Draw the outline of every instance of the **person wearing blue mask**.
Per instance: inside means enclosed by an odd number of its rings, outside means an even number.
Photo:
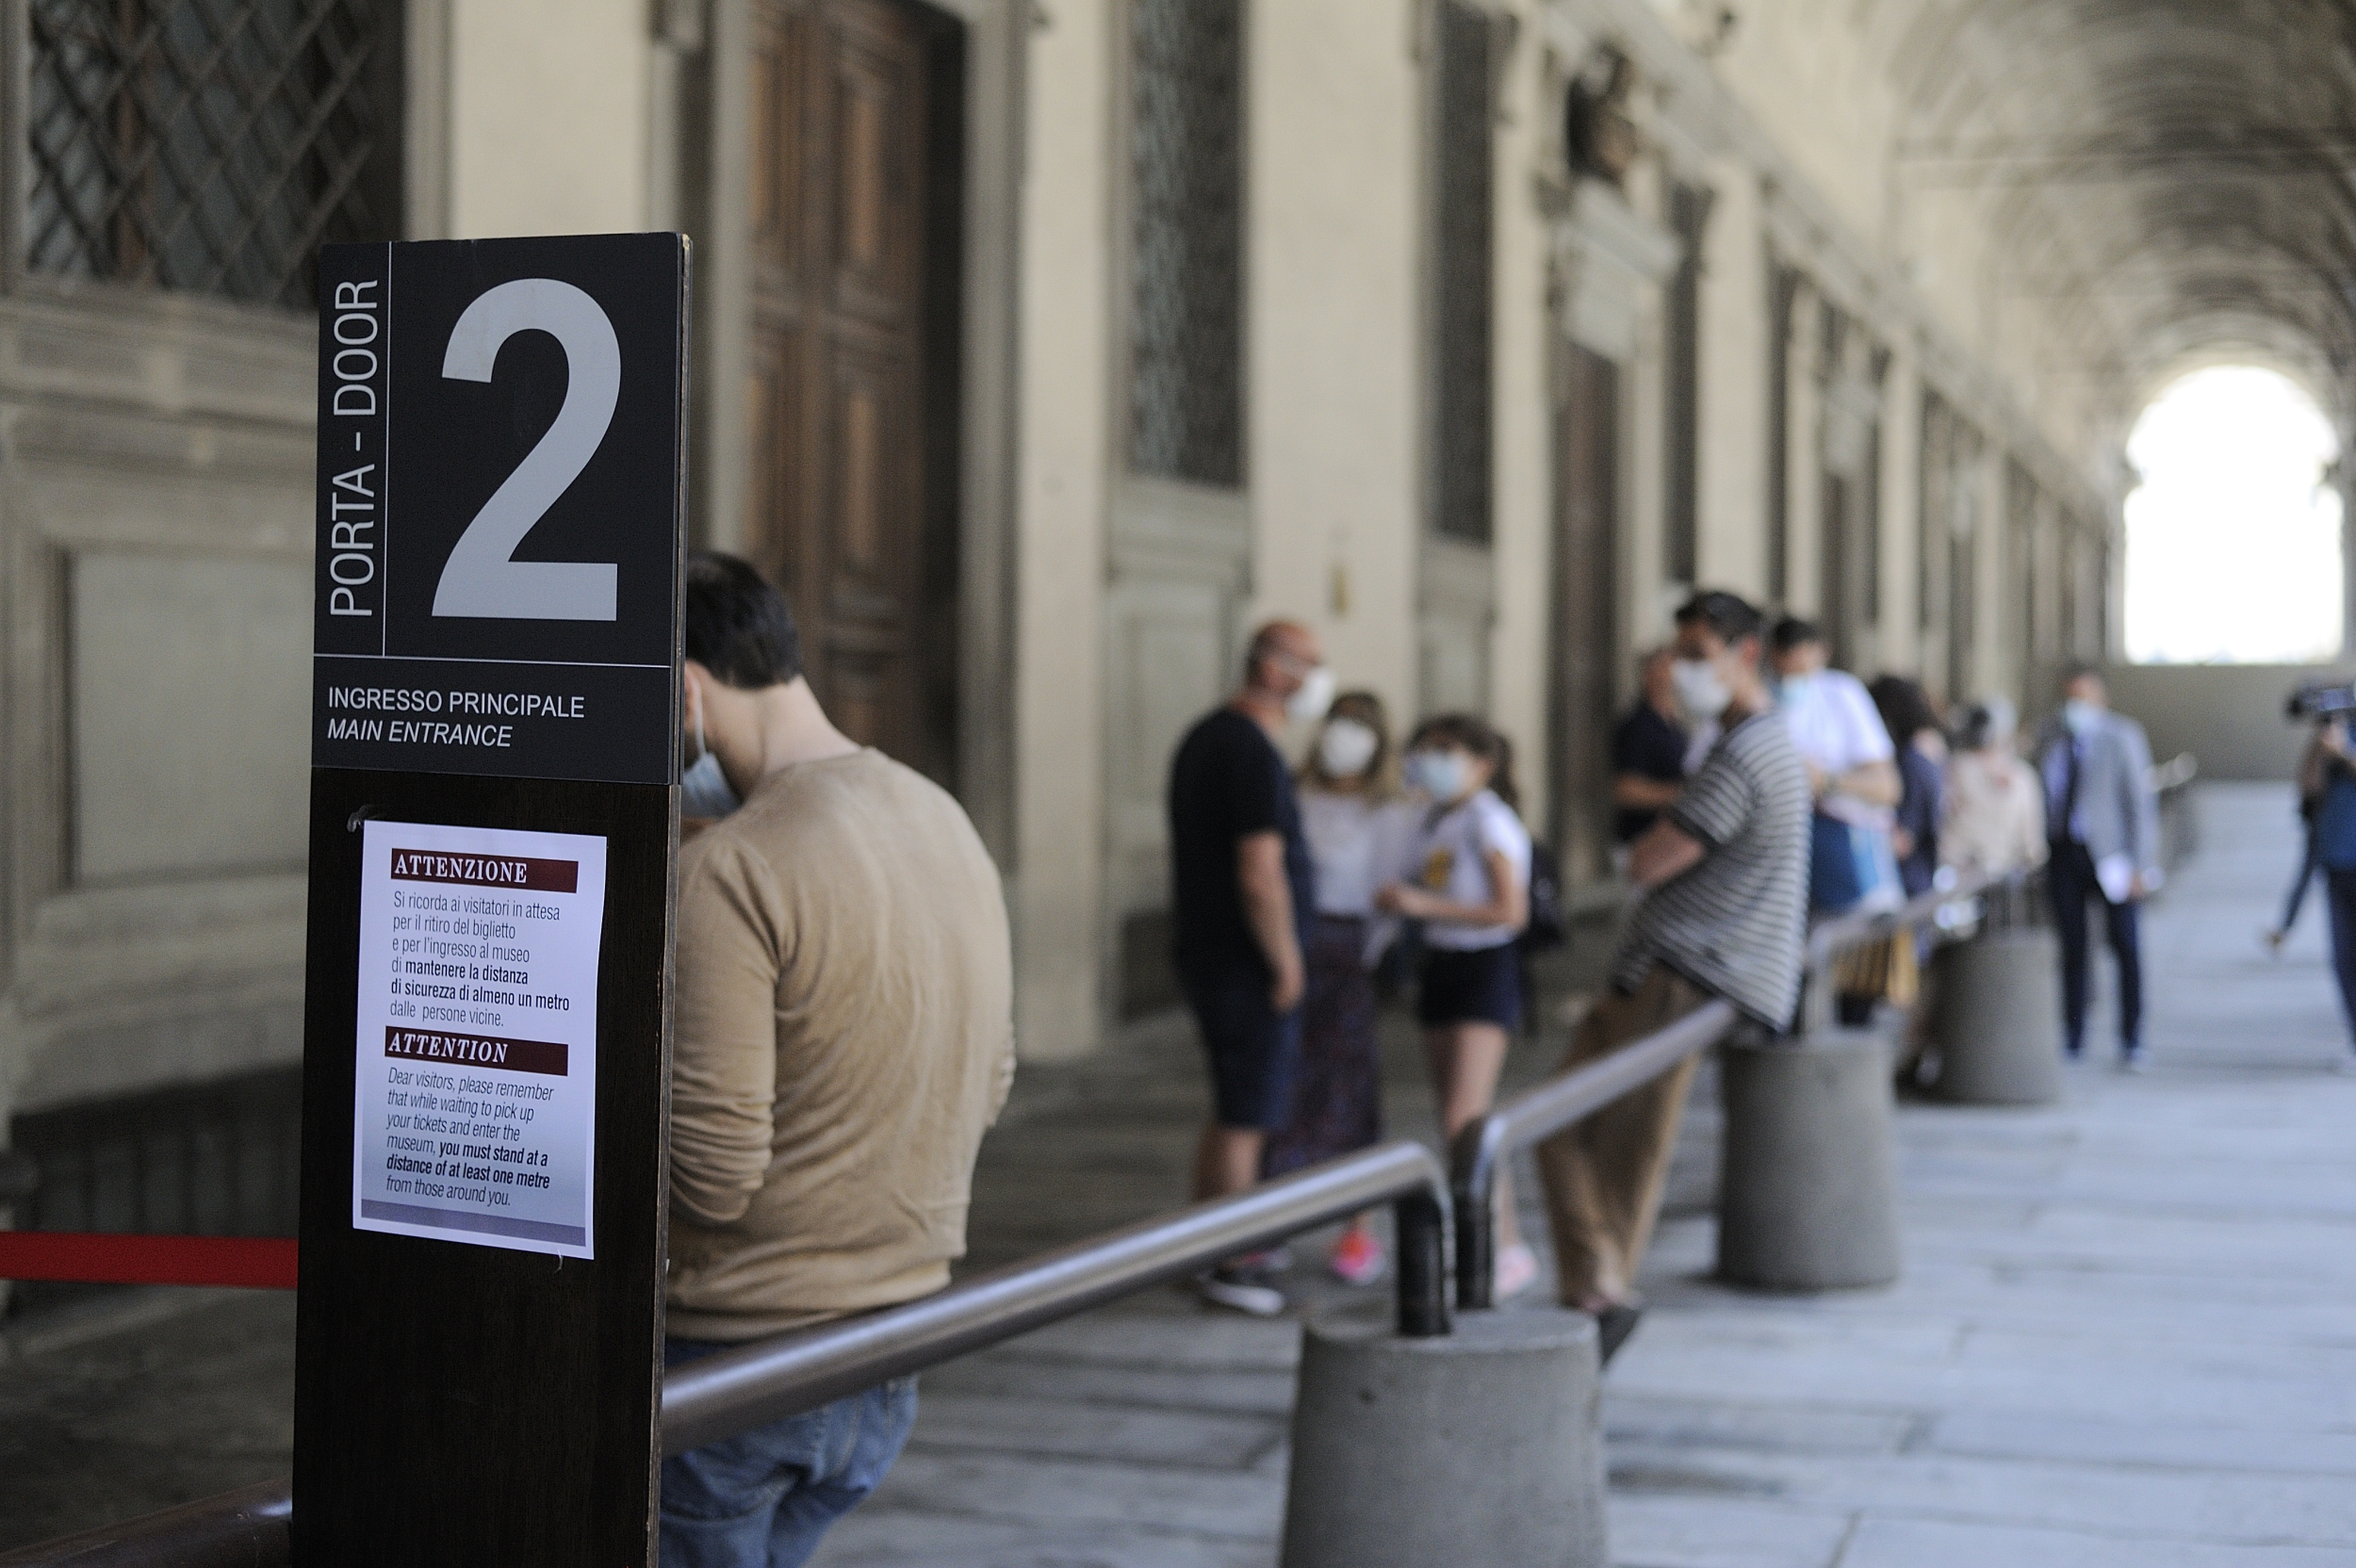
[[[1528,922],[1532,844],[1517,814],[1507,743],[1493,727],[1472,714],[1447,714],[1424,721],[1411,739],[1407,760],[1408,783],[1426,803],[1413,880],[1387,884],[1376,895],[1379,908],[1423,923],[1425,950],[1416,1007],[1447,1137],[1488,1113],[1511,1037],[1525,1006],[1515,939]],[[1495,1294],[1500,1301],[1527,1287],[1538,1274],[1534,1254],[1518,1240],[1511,1200],[1501,1181]]]
[[[683,836],[690,837],[738,809],[742,803],[709,743],[705,719],[702,679],[692,670],[683,678],[683,705],[688,716],[686,746],[687,764],[681,775],[680,812]]]
[[[738,802],[679,854],[663,1364],[689,1363],[763,1337],[916,1299],[942,1289],[964,1249],[973,1165],[983,1134],[1005,1102],[1014,1070],[1010,933],[999,874],[963,808],[934,782],[835,727],[803,673],[798,632],[785,600],[746,561],[695,550],[684,569],[684,715],[690,743],[719,778],[709,803]],[[663,1460],[659,1523],[661,1568],[797,1565],[891,1468],[916,1418],[915,1380],[899,1378]]]
[[[2088,908],[2098,901],[2105,913],[2108,939],[2118,965],[2119,1066],[2124,1071],[2141,1070],[2143,1060],[2139,903],[2161,885],[2158,809],[2151,781],[2151,747],[2141,725],[2110,710],[2102,673],[2090,663],[2071,666],[2063,682],[2064,704],[2041,735],[2037,757],[2046,793],[2046,819],[2051,847],[2049,891],[2061,949],[2066,1051],[2073,1060],[2082,1055],[2091,987]]]

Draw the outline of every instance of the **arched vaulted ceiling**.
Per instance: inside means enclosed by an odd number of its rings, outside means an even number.
[[[2356,364],[2356,0],[1842,0],[1885,62],[1910,116],[1896,155],[1904,190],[1976,189],[2006,263],[2005,293],[2042,303],[2057,354],[2098,382],[2103,400],[2124,414],[2154,389],[2155,380],[2197,355],[2244,355],[2272,362],[2300,377],[2345,422],[2356,411],[2348,393]]]

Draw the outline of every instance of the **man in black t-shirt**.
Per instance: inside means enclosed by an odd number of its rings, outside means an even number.
[[[1256,1182],[1264,1138],[1284,1117],[1299,1044],[1300,1006],[1304,988],[1303,931],[1315,909],[1311,864],[1289,768],[1277,746],[1288,719],[1315,720],[1331,701],[1333,682],[1313,632],[1291,622],[1261,628],[1249,645],[1242,691],[1187,731],[1171,763],[1168,798],[1176,970],[1208,1056],[1215,1107],[1198,1146],[1193,1192],[1198,1200],[1242,1191]],[[1204,1276],[1200,1288],[1212,1302],[1266,1316],[1284,1311],[1285,1298],[1251,1260],[1234,1260]]]
[[[1680,723],[1674,678],[1674,650],[1665,646],[1646,655],[1640,667],[1642,697],[1616,727],[1612,741],[1613,796],[1616,841],[1630,844],[1651,826],[1662,810],[1675,803],[1683,785],[1689,737]]]

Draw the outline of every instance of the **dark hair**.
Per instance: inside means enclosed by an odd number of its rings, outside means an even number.
[[[1492,775],[1487,788],[1510,808],[1519,810],[1520,797],[1513,776],[1513,752],[1511,741],[1483,719],[1468,713],[1451,712],[1429,717],[1416,726],[1406,749],[1412,751],[1434,744],[1458,748],[1490,764]]]
[[[1816,624],[1795,616],[1787,616],[1775,625],[1770,636],[1772,650],[1777,654],[1787,653],[1797,647],[1824,643],[1824,639],[1822,629]]]
[[[1679,628],[1698,623],[1706,627],[1730,647],[1746,638],[1759,637],[1764,622],[1762,614],[1745,599],[1729,592],[1713,590],[1697,593],[1679,608],[1673,618]]]
[[[1300,662],[1284,645],[1288,638],[1301,633],[1304,629],[1297,622],[1278,618],[1265,623],[1255,629],[1247,645],[1243,660],[1243,680],[1247,687],[1257,685],[1260,664],[1270,660]]]
[[[791,612],[782,596],[743,559],[714,551],[689,551],[685,572],[684,652],[729,688],[756,690],[788,683],[804,674],[798,633]]]
[[[1992,711],[1984,704],[1973,704],[1965,709],[1955,728],[1955,743],[1962,751],[1978,751],[1986,749],[1992,740],[1995,726]]]
[[[2107,684],[2103,664],[2094,662],[2081,659],[2072,661],[2064,667],[2060,682],[2061,688],[2065,690],[2081,679],[2090,678]]]
[[[1940,729],[1939,722],[1925,692],[1916,681],[1892,675],[1880,676],[1867,688],[1894,745],[1904,748],[1922,731]]]

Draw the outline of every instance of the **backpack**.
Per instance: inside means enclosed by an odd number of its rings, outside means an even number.
[[[1533,841],[1528,892],[1528,922],[1518,939],[1528,951],[1546,951],[1562,946],[1568,937],[1568,922],[1563,903],[1558,858],[1549,846]]]

